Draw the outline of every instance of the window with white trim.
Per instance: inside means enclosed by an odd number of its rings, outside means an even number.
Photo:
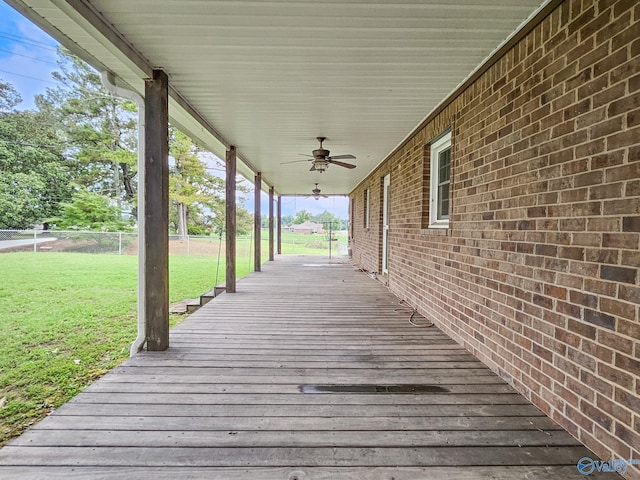
[[[430,177],[429,200],[429,228],[449,228],[450,206],[450,194],[451,172],[452,159],[451,154],[451,132],[449,131],[433,142],[430,146]]]
[[[368,229],[370,226],[370,194],[370,190],[371,189],[367,188],[364,193],[364,228]]]

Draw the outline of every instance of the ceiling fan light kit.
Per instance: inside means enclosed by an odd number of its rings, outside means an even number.
[[[327,198],[329,197],[326,195],[321,194],[321,190],[318,187],[318,183],[315,183],[315,187],[312,191],[313,197],[314,199],[319,200],[320,197]]]
[[[309,171],[318,171],[319,173],[323,173],[328,167],[328,163],[327,161],[319,160],[315,160],[317,161],[313,161],[313,164]]]

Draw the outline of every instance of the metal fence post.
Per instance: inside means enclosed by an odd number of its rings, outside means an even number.
[[[121,255],[122,255],[122,232],[119,232],[119,243],[118,254]]]
[[[34,228],[33,233],[33,237],[34,239],[33,250],[35,254],[37,251],[37,232],[35,228]]]

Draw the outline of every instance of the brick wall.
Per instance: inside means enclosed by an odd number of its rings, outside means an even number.
[[[476,355],[601,458],[640,458],[640,242],[640,4],[632,0],[564,2],[380,166],[350,194],[355,203],[352,245],[354,260],[367,270],[380,272],[382,176],[391,173],[391,222],[388,287]],[[428,141],[451,126],[453,155],[450,229],[428,229]],[[369,230],[363,229],[363,189],[371,188],[371,222]],[[640,479],[640,470],[633,468],[626,477]]]

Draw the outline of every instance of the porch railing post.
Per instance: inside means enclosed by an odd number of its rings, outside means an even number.
[[[269,252],[269,261],[274,261],[274,188],[272,185],[269,190]]]
[[[226,239],[226,293],[236,293],[236,188],[236,150],[235,146],[230,146],[226,153],[226,217],[225,221]]]
[[[262,176],[260,171],[255,176],[254,201],[254,271],[258,272],[261,271],[261,206]]]
[[[146,309],[145,317],[147,340],[147,350],[152,351],[166,350],[169,345],[168,261],[168,153],[168,78],[166,73],[161,70],[154,70],[152,78],[145,79],[145,144],[144,187],[145,200],[144,204],[145,280],[144,292]]]
[[[280,255],[282,254],[282,230],[281,226],[282,220],[282,197],[280,194],[277,199],[277,254]]]

